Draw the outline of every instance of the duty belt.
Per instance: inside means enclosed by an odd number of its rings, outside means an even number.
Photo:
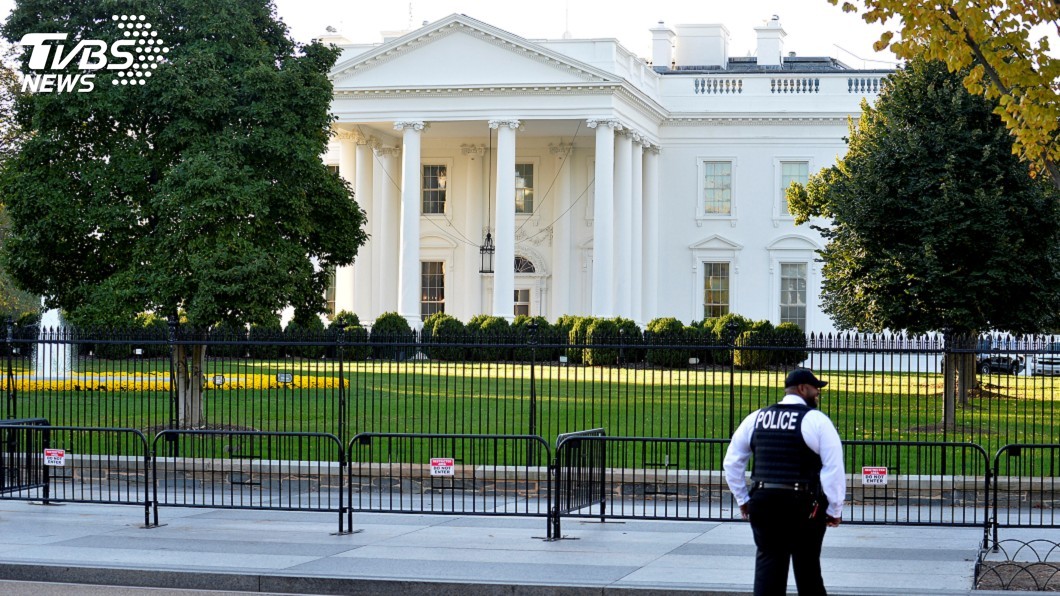
[[[752,487],[756,489],[772,489],[789,490],[801,492],[809,492],[815,490],[817,486],[806,483],[797,483],[791,484],[783,483],[761,482],[753,482]]]

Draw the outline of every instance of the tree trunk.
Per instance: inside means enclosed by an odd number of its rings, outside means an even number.
[[[178,420],[179,427],[183,429],[196,429],[204,427],[203,402],[204,378],[206,345],[176,345],[174,351],[174,367],[177,390]]]
[[[955,416],[957,402],[963,407],[968,406],[971,391],[978,387],[977,372],[975,364],[976,356],[974,352],[955,352],[950,350],[971,350],[975,348],[978,336],[972,332],[968,334],[947,334],[946,339],[947,350],[944,355],[944,397],[942,425],[947,432],[953,432],[956,428]]]
[[[955,428],[956,393],[957,385],[956,381],[957,373],[957,354],[947,351],[944,354],[943,368],[944,382],[944,395],[942,426],[946,432],[952,432]]]

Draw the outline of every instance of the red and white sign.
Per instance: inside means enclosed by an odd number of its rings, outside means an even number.
[[[433,476],[455,476],[455,462],[453,458],[431,458],[430,463],[431,470],[430,475]]]
[[[888,483],[888,468],[884,467],[862,467],[862,486],[886,486]]]
[[[49,449],[44,449],[44,465],[48,466],[65,467],[65,449]]]

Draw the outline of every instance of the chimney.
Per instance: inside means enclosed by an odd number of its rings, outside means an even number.
[[[664,72],[670,70],[673,62],[673,51],[675,35],[673,31],[660,20],[657,27],[651,29],[653,44],[653,50],[652,57],[653,69],[658,72]]]
[[[714,67],[723,69],[727,68],[729,33],[725,25],[715,24],[705,25],[676,25],[677,32],[676,55],[675,61],[679,67]]]
[[[754,28],[757,35],[757,64],[761,66],[778,67],[782,64],[783,46],[783,38],[787,35],[781,26],[779,16],[775,15],[763,26]]]

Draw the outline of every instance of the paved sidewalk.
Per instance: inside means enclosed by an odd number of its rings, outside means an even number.
[[[752,585],[755,552],[747,524],[662,521],[587,523],[565,518],[564,535],[577,539],[545,543],[545,519],[535,518],[362,514],[354,516],[358,534],[336,536],[337,514],[165,508],[161,511],[164,527],[142,529],[142,510],[132,507],[74,504],[50,506],[0,500],[0,579],[192,589],[313,594],[579,594],[747,594]],[[966,528],[922,528],[898,526],[860,526],[847,524],[827,532],[823,557],[825,579],[831,594],[968,595],[1005,594],[971,591],[981,530]],[[1002,538],[1059,538],[1055,530],[1036,530],[1020,536],[1007,532]]]

